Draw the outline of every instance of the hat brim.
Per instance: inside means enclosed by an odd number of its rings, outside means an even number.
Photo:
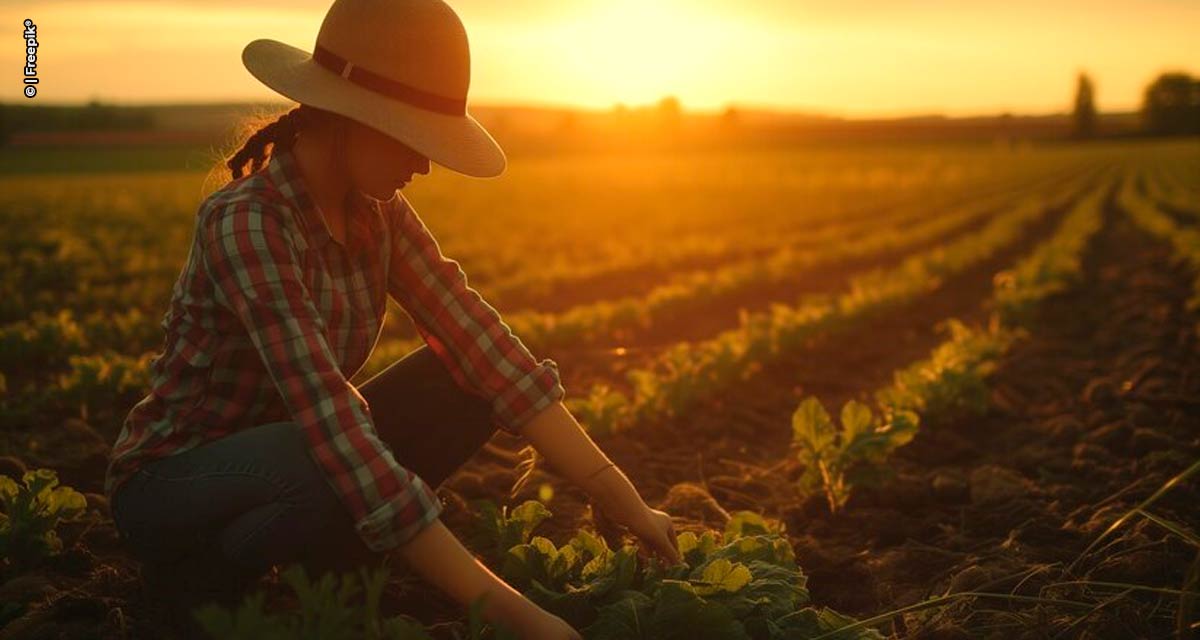
[[[464,115],[451,115],[423,109],[377,93],[353,83],[316,63],[309,52],[276,40],[258,39],[247,44],[242,53],[243,64],[254,77],[276,92],[298,102],[338,113],[374,128],[406,144],[441,166],[474,177],[494,177],[504,172],[507,163],[505,154],[494,138],[469,112]]]

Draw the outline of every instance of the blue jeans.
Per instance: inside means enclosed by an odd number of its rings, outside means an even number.
[[[275,565],[299,562],[314,576],[328,570],[349,570],[363,564],[379,564],[387,554],[370,551],[356,534],[351,517],[308,454],[305,437],[294,422],[276,422],[252,427],[178,454],[147,463],[114,493],[112,505],[113,519],[128,551],[139,560],[190,572],[202,571],[248,585]],[[371,406],[377,431],[399,462],[435,488],[485,444],[497,429],[491,422],[491,405],[484,399],[461,389],[429,348],[423,344],[360,386],[359,391]]]

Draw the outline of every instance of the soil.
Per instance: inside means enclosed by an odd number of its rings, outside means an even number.
[[[1196,316],[1184,309],[1196,274],[1171,257],[1169,245],[1136,229],[1108,196],[1105,226],[1085,253],[1083,284],[1042,304],[1029,335],[1006,354],[991,380],[991,396],[986,414],[923,426],[915,440],[895,453],[889,478],[875,486],[858,487],[844,511],[831,515],[822,497],[804,494],[798,482],[802,469],[790,450],[790,417],[801,397],[816,394],[830,408],[850,398],[866,399],[899,368],[924,356],[946,336],[936,328],[947,317],[983,323],[993,277],[1051,233],[1065,210],[1050,211],[1018,242],[912,304],[901,305],[841,331],[819,336],[795,354],[766,365],[758,374],[681,417],[596,439],[600,447],[624,470],[649,504],[674,515],[678,532],[722,527],[729,513],[747,508],[783,522],[815,603],[864,618],[946,594],[986,592],[1008,597],[951,597],[944,606],[888,616],[879,628],[912,638],[1159,638],[1173,635],[1179,590],[1197,551],[1155,522],[1135,517],[1094,550],[1087,549],[1106,527],[1195,461],[1200,453],[1200,358]],[[134,563],[120,548],[103,497],[89,492],[90,520],[61,526],[66,551],[48,566],[0,587],[0,600],[32,600],[29,613],[0,630],[0,638],[174,638],[146,611]],[[441,488],[447,526],[462,533],[469,525],[468,500],[485,497],[512,504],[535,497],[542,482],[553,486],[552,515],[536,532],[560,543],[578,526],[597,529],[613,544],[633,540],[590,509],[583,493],[541,467],[515,496],[509,495],[523,442],[501,432]],[[429,623],[451,621],[462,612],[430,586],[405,580],[389,585],[387,609],[411,612]],[[1182,482],[1147,509],[1157,517],[1200,531],[1200,487]],[[59,476],[82,491],[99,492],[104,473],[93,453],[104,445],[92,438],[91,452],[62,454]],[[275,606],[289,601],[274,571],[259,582]],[[87,442],[78,423],[46,438],[51,443]],[[53,460],[53,443],[25,458],[31,466]],[[0,460],[0,473],[19,470],[21,460]]]

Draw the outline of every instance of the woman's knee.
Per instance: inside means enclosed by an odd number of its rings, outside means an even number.
[[[491,402],[486,398],[463,388],[432,349],[426,344],[411,351],[362,385],[360,391],[374,412],[384,416],[406,411],[420,413],[432,411],[440,412],[444,416],[454,415],[469,421],[485,424],[491,420]]]
[[[200,540],[221,537],[223,546],[234,555],[274,535],[299,540],[318,525],[314,524],[340,509],[340,503],[310,454],[306,440],[296,423],[284,422],[253,427],[192,451],[158,460],[142,469],[118,493],[114,505],[114,517],[129,549],[136,555],[153,560],[190,554]]]

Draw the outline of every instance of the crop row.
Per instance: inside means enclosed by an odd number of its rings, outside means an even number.
[[[1172,168],[1160,163],[1153,167],[1152,171],[1146,171],[1143,183],[1145,196],[1154,201],[1163,203],[1177,211],[1183,212],[1194,217],[1200,223],[1200,192],[1195,187],[1181,181],[1175,173]]]
[[[1169,243],[1178,257],[1188,263],[1196,272],[1200,274],[1200,230],[1194,225],[1181,225],[1176,223],[1171,216],[1164,212],[1152,201],[1139,196],[1131,183],[1126,183],[1118,194],[1118,202],[1120,206],[1138,226]],[[1188,304],[1189,310],[1200,310],[1200,277],[1195,280],[1193,295]]]
[[[0,422],[8,426],[48,423],[67,417],[82,417],[100,426],[106,432],[115,428],[121,407],[127,406],[146,382],[149,357],[148,347],[162,339],[158,319],[140,311],[141,305],[132,305],[124,313],[96,310],[75,312],[69,305],[52,314],[34,310],[27,318],[0,327]],[[391,362],[421,344],[419,338],[409,341],[389,341],[382,344],[372,362]],[[368,368],[363,375],[374,372]]]
[[[795,350],[808,338],[826,329],[851,327],[861,319],[936,290],[945,279],[982,262],[1017,240],[1028,224],[1076,196],[1076,184],[1051,197],[1028,197],[1012,209],[991,219],[983,229],[911,257],[895,268],[876,270],[853,279],[848,290],[835,297],[813,297],[794,306],[775,303],[768,312],[741,315],[739,327],[702,342],[677,344],[658,356],[651,365],[626,374],[633,389],[629,395],[602,382],[594,386],[586,396],[569,399],[570,409],[590,431],[607,432],[675,415],[689,409],[698,399],[716,394],[731,383],[748,377],[764,362]]]
[[[544,504],[531,500],[513,508],[498,508],[489,500],[476,500],[467,542],[491,570],[540,607],[566,621],[587,640],[690,640],[697,637],[751,640],[834,637],[844,640],[882,640],[883,635],[865,625],[844,629],[857,621],[827,608],[813,605],[804,575],[782,525],[747,510],[732,514],[722,530],[686,531],[675,536],[682,561],[669,567],[656,558],[642,558],[630,542],[613,549],[603,537],[579,528],[561,546],[534,531],[551,513]],[[192,612],[196,619],[213,638],[297,638],[431,640],[431,636],[417,618],[404,614],[387,618],[381,614],[380,597],[388,580],[387,566],[310,578],[301,565],[291,564],[280,572],[282,580],[295,593],[300,609],[266,611],[264,591],[251,592],[235,609],[208,603]],[[483,599],[475,599],[468,608],[466,624],[455,623],[454,637],[466,640],[513,640],[517,635],[500,625],[483,622]]]
[[[808,272],[825,266],[887,253],[904,251],[965,227],[996,209],[1010,206],[1015,197],[1006,193],[1001,199],[977,201],[974,205],[933,216],[927,210],[916,219],[886,228],[877,227],[866,236],[848,241],[843,233],[841,241],[804,248],[784,247],[772,255],[730,264],[714,270],[690,274],[687,278],[657,287],[646,294],[582,305],[560,313],[542,313],[531,311],[506,314],[506,321],[522,339],[534,349],[588,345],[601,341],[621,342],[666,320],[694,314],[747,291],[783,286],[804,281]]]
[[[891,384],[874,392],[875,411],[854,399],[842,406],[839,428],[816,396],[804,397],[792,416],[793,450],[804,466],[802,481],[809,490],[823,492],[832,513],[843,508],[854,485],[874,481],[885,473],[888,455],[914,438],[919,425],[943,424],[962,416],[980,414],[987,410],[989,395],[987,380],[1000,357],[1025,336],[1035,320],[1034,307],[1050,296],[1080,284],[1083,276],[1082,257],[1087,244],[1103,225],[1102,200],[1108,188],[1097,188],[1078,201],[1066,215],[1055,233],[1027,256],[995,279],[991,320],[983,327],[973,327],[951,317],[947,322],[951,336],[932,350],[928,357],[896,371]]]
[[[779,247],[780,238],[771,238],[767,243],[778,248],[768,254],[707,271],[703,269],[684,274],[643,294],[581,305],[559,312],[516,311],[504,314],[505,322],[535,351],[569,345],[575,347],[601,342],[619,342],[652,327],[663,318],[682,314],[736,296],[740,291],[803,280],[803,271],[828,264],[918,245],[977,220],[987,213],[1010,204],[1015,197],[1002,190],[989,197],[975,197],[956,205],[956,211],[928,220],[930,205],[897,211],[881,229],[882,220],[869,219],[864,223],[826,226],[800,242]],[[356,380],[366,380],[423,343],[421,338],[410,334],[381,339]],[[1027,185],[1031,189],[1060,188],[1064,178],[1073,178],[1079,169],[1074,167],[1067,173],[1054,173]],[[545,286],[562,283],[554,272],[547,271]],[[487,297],[491,300],[496,287],[488,286]]]
[[[646,274],[682,273],[685,280],[726,262],[747,262],[789,250],[794,252],[868,235],[883,228],[894,229],[927,217],[930,208],[956,208],[988,198],[1045,187],[1079,170],[1074,164],[1064,169],[1038,174],[1032,179],[1023,174],[1011,175],[1006,173],[982,185],[963,185],[945,193],[947,187],[938,185],[915,191],[900,191],[881,202],[872,202],[871,206],[845,206],[826,213],[811,211],[777,229],[761,228],[743,229],[727,224],[698,235],[691,228],[688,235],[673,235],[668,242],[630,245],[626,252],[609,251],[603,259],[581,260],[574,256],[533,269],[526,268],[528,264],[512,264],[494,274],[472,272],[472,280],[486,287],[488,298],[511,311],[523,310],[527,305],[544,306],[530,301],[551,299],[557,291],[587,289],[592,282],[635,276],[644,281]],[[625,295],[642,293],[626,283]],[[803,198],[807,209],[816,209],[811,198]]]

